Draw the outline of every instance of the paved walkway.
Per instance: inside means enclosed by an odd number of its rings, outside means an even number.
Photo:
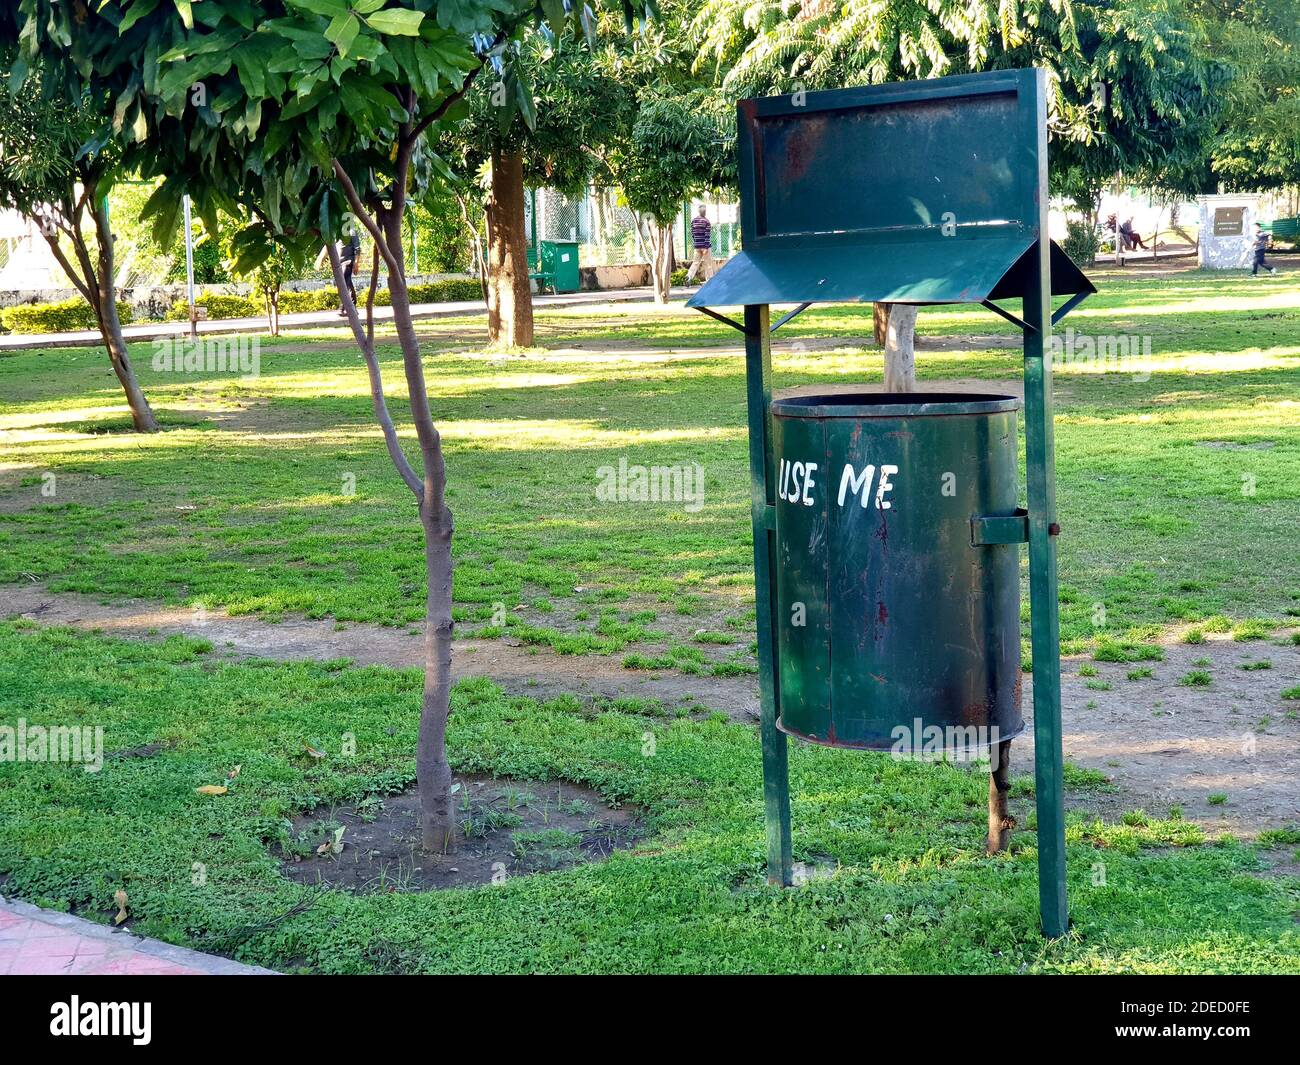
[[[586,291],[568,294],[533,295],[534,309],[653,301],[653,290],[647,286],[629,289]],[[60,333],[0,335],[0,350],[26,350],[100,345],[103,341],[96,330]],[[486,307],[481,300],[412,304],[412,317],[417,320],[472,315],[486,315]],[[283,313],[280,318],[281,332],[311,328],[340,328],[347,324],[337,311]],[[188,335],[188,322],[151,322],[122,327],[124,337],[129,343]],[[264,333],[268,327],[264,316],[250,318],[224,319],[198,322],[199,334],[225,335],[236,333]],[[392,307],[375,307],[375,322],[383,323],[392,320]],[[673,298],[686,298],[694,289],[676,288],[671,291]]]
[[[0,899],[0,975],[46,975],[65,974],[94,975],[275,975],[272,971],[193,951],[62,913],[41,909],[21,901]]]

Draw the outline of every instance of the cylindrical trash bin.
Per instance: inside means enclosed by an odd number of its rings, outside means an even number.
[[[981,517],[1016,519],[1018,490],[1015,397],[937,393],[850,393],[779,398],[772,405],[774,428],[777,614],[774,625],[779,656],[779,728],[790,734],[826,745],[919,754],[969,753],[1022,732],[1018,546],[1014,543],[983,543]]]

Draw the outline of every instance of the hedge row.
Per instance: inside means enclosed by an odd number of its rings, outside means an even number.
[[[68,332],[99,329],[92,307],[83,299],[75,298],[70,300],[57,303],[21,304],[0,311],[0,325],[5,331],[18,334],[34,334]],[[129,304],[119,301],[117,305],[120,320],[124,325],[132,320],[132,312]]]
[[[451,278],[433,282],[410,285],[408,289],[411,303],[421,303],[481,300],[481,289],[478,280],[466,278]],[[232,294],[209,294],[200,297],[196,302],[207,310],[207,319],[225,319],[263,316],[266,308],[260,296],[244,296]],[[302,291],[282,291],[279,300],[281,314],[305,312],[338,310],[339,302],[337,293],[332,287]],[[167,315],[168,320],[184,321],[188,319],[188,304],[183,298],[174,302]],[[376,306],[390,306],[391,298],[387,289],[377,291],[375,300]],[[359,287],[358,297],[364,300],[364,287]]]

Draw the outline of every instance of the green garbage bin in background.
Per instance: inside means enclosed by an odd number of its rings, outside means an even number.
[[[540,245],[541,251],[541,273],[553,279],[553,290],[558,293],[577,292],[580,287],[578,244],[576,241],[541,241]]]
[[[777,631],[780,669],[780,730],[828,746],[924,753],[974,753],[1022,732],[1018,541],[1023,540],[1024,512],[1017,509],[1016,398],[999,396],[943,393],[885,394],[860,392],[779,398],[772,405],[774,420]]]

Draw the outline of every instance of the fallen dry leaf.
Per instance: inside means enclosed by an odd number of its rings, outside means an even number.
[[[215,796],[223,795],[227,793],[229,789],[225,786],[211,785],[206,785],[195,788],[196,794]]]
[[[242,766],[237,764],[228,772],[227,776],[228,780],[233,780],[240,775]]]
[[[334,833],[332,838],[318,846],[317,851],[317,855],[326,856],[336,855],[342,852],[344,846],[342,838],[347,826],[340,826]]]
[[[328,756],[326,752],[315,748],[308,744],[304,743],[304,748],[311,757],[315,759],[322,759]]]
[[[118,911],[114,918],[114,924],[119,925],[128,918],[127,908],[128,896],[124,890],[120,889],[114,893],[113,898],[118,907]]]

